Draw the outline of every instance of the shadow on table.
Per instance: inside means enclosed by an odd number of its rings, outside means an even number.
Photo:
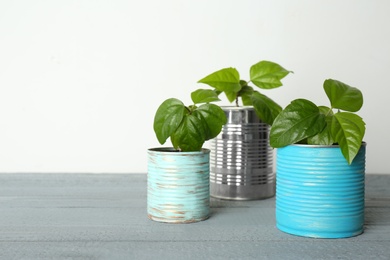
[[[380,174],[366,174],[365,193],[365,223],[366,227],[374,225],[384,225],[388,226],[390,223],[390,218],[388,217],[390,214],[390,188],[389,190],[390,182],[390,175]]]

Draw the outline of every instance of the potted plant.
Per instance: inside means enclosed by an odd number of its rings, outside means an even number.
[[[266,61],[261,61],[250,67],[250,81],[241,80],[238,71],[234,68],[224,68],[205,77],[198,82],[212,86],[217,94],[224,93],[231,103],[235,102],[235,106],[228,106],[222,107],[228,121],[223,127],[221,134],[214,139],[210,141],[210,161],[211,165],[210,176],[211,196],[224,199],[240,200],[261,199],[275,196],[275,174],[273,170],[273,151],[269,144],[269,127],[282,109],[278,104],[268,97],[254,89],[250,83],[261,89],[272,89],[282,86],[281,79],[291,72],[274,62]]]
[[[164,144],[169,137],[174,147],[164,148],[153,148],[148,150],[148,168],[147,181],[148,185],[147,198],[147,205],[148,217],[154,221],[173,223],[188,223],[200,221],[209,217],[209,201],[210,197],[209,182],[209,149],[201,149],[205,141],[218,135],[226,119],[223,111],[218,105],[208,103],[219,100],[217,93],[210,91],[196,91],[191,94],[193,105],[185,106],[179,99],[171,98],[166,100],[158,107],[154,120],[154,130],[159,143]]]
[[[364,198],[365,154],[366,146],[363,140],[365,132],[365,124],[361,117],[354,113],[360,110],[363,104],[363,97],[361,91],[337,80],[327,79],[323,85],[326,94],[330,101],[330,107],[324,106],[318,106],[306,99],[297,99],[291,102],[275,119],[270,133],[270,145],[277,149],[276,165],[277,169],[276,194],[276,224],[279,229],[285,232],[296,235],[321,238],[338,238],[354,236],[363,233],[364,215]]]

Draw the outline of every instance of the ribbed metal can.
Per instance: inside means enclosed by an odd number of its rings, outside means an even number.
[[[209,141],[209,147],[211,151],[210,158],[210,182],[211,196],[217,198],[235,200],[251,200],[268,198],[275,195],[275,173],[273,169],[273,151],[269,144],[269,135],[270,127],[259,120],[253,107],[222,107],[227,117],[227,122],[223,127],[221,133],[215,138]]]
[[[276,206],[276,224],[278,229],[291,234],[308,237],[323,238],[340,238],[356,236],[363,232],[364,216],[365,157],[366,145],[364,143],[350,166],[343,156],[339,146],[292,145],[277,149]]]
[[[208,148],[198,152],[178,152],[171,148],[154,148],[148,150],[147,196],[147,209],[148,217],[154,221],[172,223],[189,223],[201,221],[207,219],[210,213],[210,196],[209,173],[209,152]]]

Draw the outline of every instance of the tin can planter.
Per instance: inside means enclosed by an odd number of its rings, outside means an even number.
[[[276,205],[276,225],[279,230],[295,235],[318,238],[344,238],[358,235],[363,232],[364,216],[365,157],[366,145],[364,143],[350,166],[341,153],[341,149],[337,146],[292,145],[277,149]]]
[[[172,223],[189,223],[201,221],[207,219],[210,213],[210,196],[209,173],[209,152],[208,148],[198,152],[179,152],[171,148],[155,148],[148,150],[147,199],[147,209],[148,217],[154,221]]]
[[[210,182],[211,196],[217,198],[235,200],[252,200],[268,198],[275,196],[275,174],[273,168],[273,151],[269,144],[269,133],[270,127],[258,118],[253,107],[222,107],[227,117],[227,123],[224,125],[220,134],[209,142],[211,151],[210,156]]]

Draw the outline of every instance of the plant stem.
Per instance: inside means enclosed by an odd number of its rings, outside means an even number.
[[[236,99],[236,107],[239,107],[238,98],[237,96]]]
[[[192,114],[192,111],[189,107],[185,106],[185,107],[189,114]]]

